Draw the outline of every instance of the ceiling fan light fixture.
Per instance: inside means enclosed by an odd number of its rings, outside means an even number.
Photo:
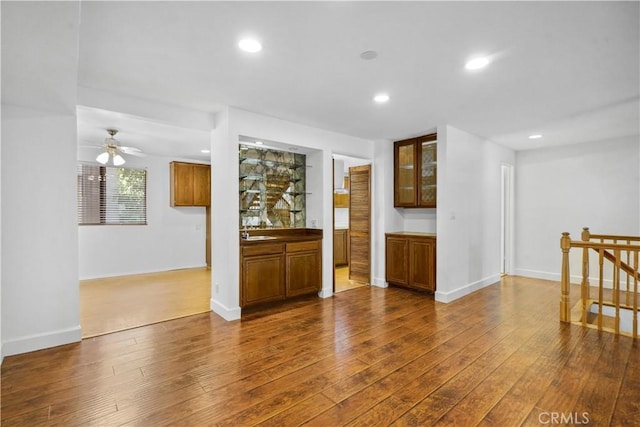
[[[105,151],[106,152],[104,152],[100,154],[96,157],[96,161],[99,163],[104,164],[108,163],[109,159],[109,153]]]
[[[124,164],[125,163],[127,162],[125,160],[121,155],[117,154],[113,157],[113,163],[115,166],[119,166]]]

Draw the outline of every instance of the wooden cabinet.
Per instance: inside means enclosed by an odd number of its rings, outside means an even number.
[[[181,206],[209,206],[211,189],[210,184],[210,165],[180,162],[170,162],[170,204],[172,207]]]
[[[285,259],[284,244],[265,244],[257,246],[247,247],[242,249],[241,307],[247,306],[285,299],[285,289],[284,285],[285,271]]]
[[[432,292],[436,291],[436,235],[417,233],[386,233],[386,279],[388,283],[420,290],[424,290]]]
[[[290,297],[317,292],[321,289],[321,262],[320,241],[312,241],[308,242],[286,243],[286,270],[285,293],[286,297]]]
[[[348,265],[348,229],[335,229],[334,232],[334,244],[333,242],[334,264],[336,266],[341,266]]]
[[[435,208],[437,192],[437,133],[394,142],[394,207],[413,208]]]
[[[241,274],[240,307],[246,307],[276,301],[303,295],[316,293],[322,288],[322,269],[321,240],[286,241],[285,237],[264,242],[241,245]]]
[[[343,183],[343,190],[338,190],[334,191],[334,208],[349,208],[349,177],[345,175]]]

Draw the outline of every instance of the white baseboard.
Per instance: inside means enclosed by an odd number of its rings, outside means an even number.
[[[2,356],[10,356],[58,346],[81,341],[82,337],[82,331],[80,325],[71,328],[43,333],[25,336],[2,342]]]
[[[144,270],[140,270],[117,273],[111,273],[99,275],[93,275],[80,277],[79,280],[90,280],[103,278],[107,278],[136,275],[143,274],[161,273],[179,270],[202,268],[208,267],[206,264],[197,264],[199,265],[183,266],[178,266],[171,268],[159,270],[158,269]]]
[[[322,288],[318,293],[318,296],[321,298],[328,298],[332,296],[333,296],[333,291],[330,289],[326,289]]]
[[[515,268],[515,275],[539,279],[544,280],[556,281],[560,281],[561,277],[559,273],[553,273],[542,271],[533,270],[527,269]]]
[[[545,280],[560,282],[561,278],[561,273],[556,273],[533,270],[516,268],[515,275]],[[570,282],[573,284],[581,284],[582,280],[582,275],[570,275]],[[612,289],[613,281],[610,279],[603,279],[604,288]],[[592,286],[597,286],[600,278],[594,277],[589,277],[589,281]]]
[[[229,308],[227,307],[218,301],[217,301],[212,298],[210,301],[210,306],[211,310],[226,320],[229,321],[239,320],[241,317],[241,307]]]
[[[374,286],[382,288],[386,288],[389,286],[387,282],[384,279],[380,278],[373,278],[371,285]]]
[[[445,292],[437,290],[435,293],[435,300],[439,302],[448,303],[488,286],[500,281],[500,275],[496,274],[453,290],[451,291]]]

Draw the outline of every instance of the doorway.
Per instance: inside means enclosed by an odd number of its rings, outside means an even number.
[[[334,195],[333,199],[334,207],[334,293],[369,285],[370,281],[371,259],[371,196],[370,192],[371,184],[371,165],[367,160],[334,155]]]
[[[513,267],[512,259],[513,237],[513,165],[507,164],[501,164],[501,202],[500,246],[501,250],[500,259],[500,272],[502,276],[511,274]]]

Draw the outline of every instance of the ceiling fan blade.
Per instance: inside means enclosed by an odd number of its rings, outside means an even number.
[[[146,157],[146,153],[145,155],[140,149],[133,147],[126,147],[121,146],[120,148],[119,146],[120,151],[125,154],[140,157]]]

